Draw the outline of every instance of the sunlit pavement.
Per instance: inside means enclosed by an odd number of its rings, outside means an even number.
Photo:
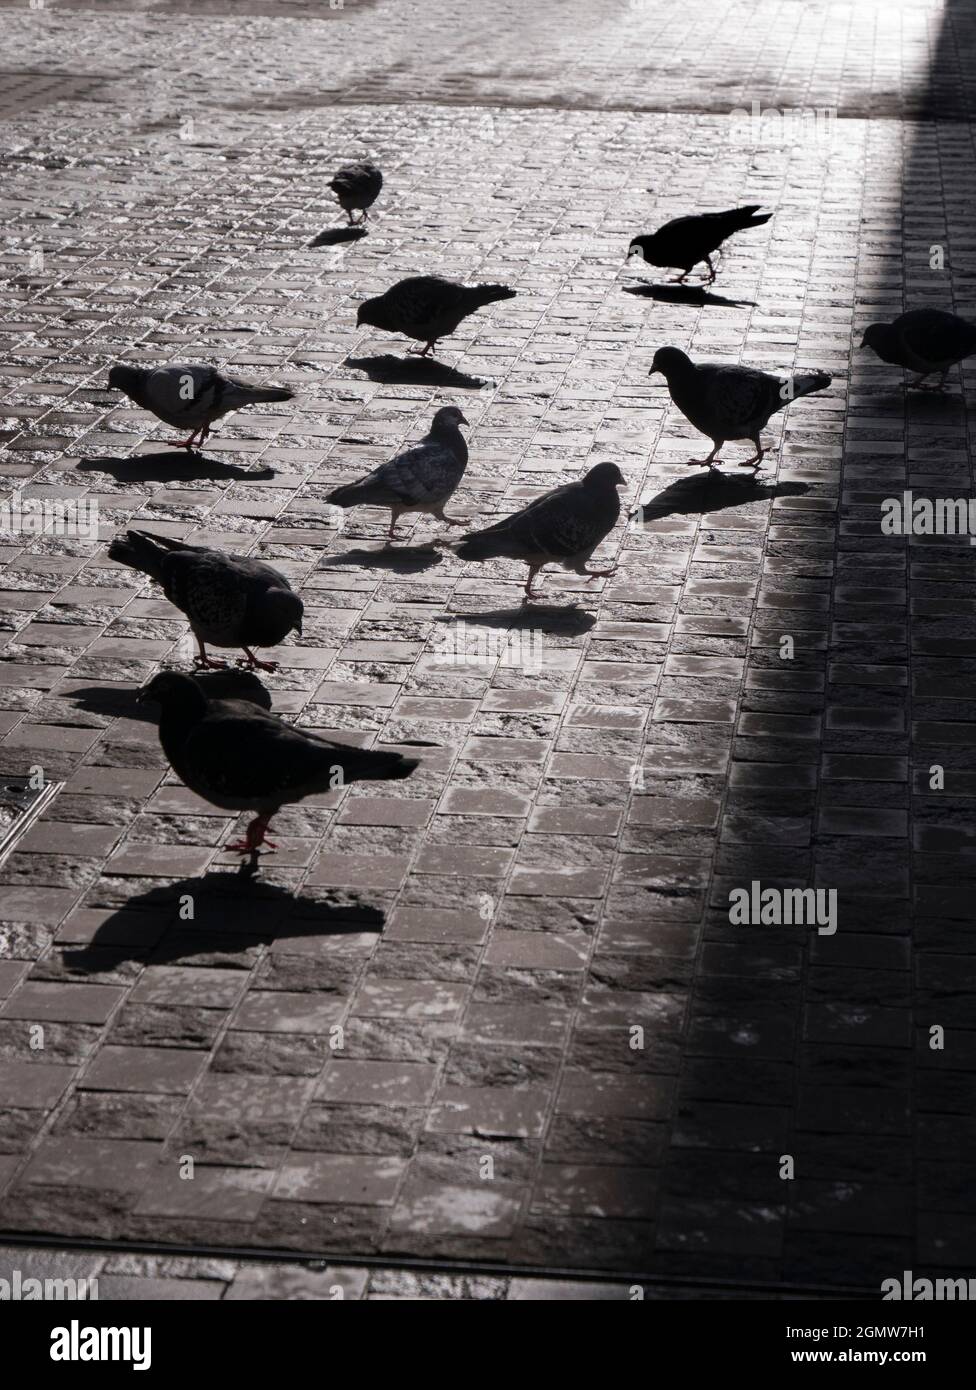
[[[119,4],[4,6],[2,368],[3,494],[97,501],[100,538],[1,536],[0,755],[5,776],[35,769],[66,785],[0,868],[0,1228],[9,1235],[179,1247],[176,1255],[82,1254],[111,1296],[453,1298],[596,1296],[673,1290],[876,1291],[884,1277],[973,1275],[976,1222],[965,1170],[975,1087],[972,853],[976,772],[973,550],[963,541],[881,536],[880,502],[891,495],[971,496],[972,460],[958,369],[945,396],[905,391],[901,373],[857,349],[865,324],[925,303],[974,316],[970,94],[973,20],[939,4],[365,4]],[[412,779],[317,798],[280,816],[279,850],[250,882],[223,849],[238,827],[176,783],[131,695],[162,664],[189,664],[184,622],[153,587],[105,559],[108,538],[128,523],[271,558],[303,590],[307,621],[268,683],[282,714],[364,744],[430,743]],[[618,574],[591,584],[546,570],[547,607],[522,612],[518,565],[465,566],[449,554],[382,556],[385,515],[356,511],[338,536],[324,495],[424,433],[435,405],[452,402],[470,419],[471,466],[451,510],[481,523],[608,457],[627,475],[626,504],[655,500],[606,542]],[[773,369],[827,370],[833,386],[773,418],[767,465],[752,482],[745,444],[725,447],[725,481],[686,465],[708,451],[647,372],[664,343]],[[222,421],[201,460],[168,453],[170,430],[105,389],[109,364],[201,359],[296,390],[294,401]],[[355,327],[357,302],[409,274],[511,283],[519,297],[478,313],[438,349],[442,385],[403,373],[404,341]],[[732,240],[710,296],[648,295],[652,272],[624,259],[630,237],[679,213],[752,202],[776,212],[770,224]],[[838,890],[838,928],[730,925],[729,891],[753,883]],[[325,184],[339,161],[371,154],[387,178],[366,239],[309,247],[342,219]],[[316,1257],[315,1266],[186,1254],[202,1247]],[[403,535],[425,542],[437,525],[404,518]]]

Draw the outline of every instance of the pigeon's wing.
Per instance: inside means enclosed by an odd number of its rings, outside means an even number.
[[[444,502],[458,486],[463,469],[455,454],[441,443],[423,441],[375,469],[355,485],[358,500],[377,505],[397,505],[414,506]]]
[[[340,750],[241,700],[213,701],[206,716],[193,728],[180,753],[181,772],[201,790],[225,798],[259,803],[289,800],[291,795],[313,787],[318,783],[328,786],[330,770]]]
[[[574,483],[554,490],[491,529],[505,537],[510,544],[527,556],[545,555],[555,559],[565,559],[595,548],[607,533],[603,518],[595,511],[582,483]]]
[[[418,324],[427,323],[461,307],[465,299],[465,287],[432,276],[410,278],[400,282],[389,289],[384,298],[389,313],[402,321]]]
[[[702,428],[707,422],[707,433],[719,438],[726,430],[725,438],[736,438],[735,430],[762,427],[773,413],[787,404],[789,397],[781,395],[782,380],[750,367],[701,364],[696,371],[696,382],[700,395]]]
[[[151,371],[145,382],[144,397],[147,407],[166,422],[175,426],[190,425],[208,420],[220,413],[223,381],[214,367],[198,364],[173,364]]]
[[[924,362],[939,365],[958,361],[976,352],[976,326],[952,314],[923,311],[905,317],[905,322],[898,327],[904,346],[917,358]]]
[[[186,614],[193,628],[204,636],[204,640],[219,641],[223,636],[232,639],[246,616],[249,595],[253,587],[234,565],[214,552],[177,553],[166,558],[163,567],[163,587],[167,597]]]
[[[376,166],[363,162],[344,166],[338,170],[329,185],[337,194],[355,195],[379,191],[382,185],[382,174]]]

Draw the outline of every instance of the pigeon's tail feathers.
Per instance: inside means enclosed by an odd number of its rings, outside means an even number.
[[[366,780],[399,780],[408,777],[419,765],[419,760],[391,751],[349,748],[342,750],[341,757],[336,760],[343,770],[343,781],[348,782]]]
[[[124,536],[115,537],[109,546],[108,555],[110,559],[142,572],[159,581],[161,577],[161,569],[164,558],[171,550],[184,548],[180,543],[170,542],[168,538],[155,536],[135,530],[128,530]]]
[[[477,308],[496,301],[508,299],[516,296],[516,291],[506,286],[500,284],[484,283],[469,288],[468,292]]]
[[[504,534],[492,528],[471,533],[456,540],[445,541],[445,548],[452,550],[461,560],[479,561],[506,556],[508,547]]]
[[[256,386],[248,386],[248,397],[250,401],[258,403],[268,403],[288,401],[294,398],[294,393],[291,389],[283,388]]]
[[[830,386],[832,379],[828,374],[821,372],[796,375],[791,381],[791,396],[794,398],[807,395]]]
[[[356,482],[337,487],[325,497],[325,502],[344,508],[364,502],[362,482]]]

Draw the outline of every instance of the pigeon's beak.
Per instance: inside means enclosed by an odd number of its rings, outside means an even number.
[[[459,413],[458,420],[459,424],[467,425],[468,427],[469,423],[464,415]]]
[[[647,375],[653,375],[659,373],[661,369],[656,367],[652,365],[652,367]]]
[[[137,691],[135,695],[135,699],[137,703],[145,703],[150,697],[148,693],[148,688],[144,686]]]
[[[867,335],[865,334],[862,338],[860,345],[859,344],[860,348],[864,348],[868,345],[867,340]]]
[[[293,630],[300,636],[302,635],[302,622],[297,622]]]

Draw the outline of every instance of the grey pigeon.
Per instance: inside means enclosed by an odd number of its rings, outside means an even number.
[[[976,353],[976,325],[950,312],[932,309],[919,309],[906,312],[889,323],[877,322],[866,327],[860,347],[871,347],[882,361],[918,372],[919,376],[908,385],[917,386],[935,371],[941,372],[940,389],[945,386],[948,373],[955,364]]]
[[[338,744],[290,724],[242,699],[208,699],[192,676],[176,672],[164,672],[154,677],[136,696],[162,705],[159,729],[160,744],[173,769],[188,788],[212,804],[226,810],[255,812],[257,818],[247,826],[245,838],[227,847],[253,856],[264,842],[270,820],[281,807],[355,781],[405,778],[418,766],[417,760],[392,752],[369,750]]]
[[[772,213],[758,215],[759,205],[749,205],[717,213],[693,215],[671,220],[653,234],[634,237],[629,246],[628,256],[639,252],[645,261],[652,265],[683,270],[676,282],[683,283],[694,266],[703,260],[707,263],[710,274],[706,283],[712,284],[717,276],[710,257],[732,233],[764,224],[771,219]]]
[[[590,571],[586,567],[593,553],[617,522],[621,510],[617,489],[626,481],[616,464],[605,461],[591,468],[582,480],[550,490],[521,510],[490,527],[471,533],[448,545],[461,559],[479,561],[500,557],[523,560],[530,568],[524,588],[527,601],[533,597],[532,582],[538,570],[551,561],[589,579],[612,575],[618,566]]]
[[[383,184],[383,176],[379,168],[372,163],[363,161],[342,166],[328,185],[335,193],[340,206],[347,214],[350,224],[354,224],[353,210],[361,211],[360,222],[368,218],[368,208],[376,201]]]
[[[436,276],[418,276],[401,280],[382,295],[363,302],[358,308],[357,325],[365,324],[386,331],[403,334],[425,344],[418,354],[424,356],[434,348],[438,339],[453,333],[467,316],[489,303],[514,297],[517,292],[500,284],[461,285]]]
[[[190,436],[174,445],[191,450],[198,435],[200,447],[209,434],[212,423],[227,413],[259,403],[287,401],[295,394],[287,388],[265,387],[240,381],[223,375],[211,365],[176,363],[151,370],[118,364],[109,371],[108,387],[120,390],[136,403],[176,429],[192,429]]]
[[[756,455],[740,466],[754,466],[757,471],[766,451],[759,436],[772,415],[783,408],[793,399],[825,388],[831,384],[831,377],[821,372],[780,378],[751,367],[708,363],[694,364],[682,350],[666,346],[655,353],[650,374],[663,372],[673,402],[693,426],[713,440],[714,449],[705,460],[689,460],[690,464],[703,464],[711,468],[722,445],[728,440],[748,439],[755,445]]]
[[[447,405],[435,412],[429,433],[416,445],[397,455],[356,482],[335,488],[326,498],[328,502],[343,508],[360,505],[389,506],[392,515],[387,539],[393,540],[398,519],[403,512],[427,513],[451,525],[465,525],[464,521],[445,516],[444,507],[463,477],[468,460],[468,450],[459,425],[469,423],[459,408]]]
[[[277,645],[292,629],[301,634],[303,603],[282,574],[258,560],[193,546],[170,538],[132,529],[110,543],[109,558],[148,575],[161,585],[167,598],[187,616],[199,647],[198,663],[204,667],[221,667],[225,664],[207,657],[206,642],[219,647],[242,647],[250,667],[274,671],[276,664],[259,661],[249,647]]]

